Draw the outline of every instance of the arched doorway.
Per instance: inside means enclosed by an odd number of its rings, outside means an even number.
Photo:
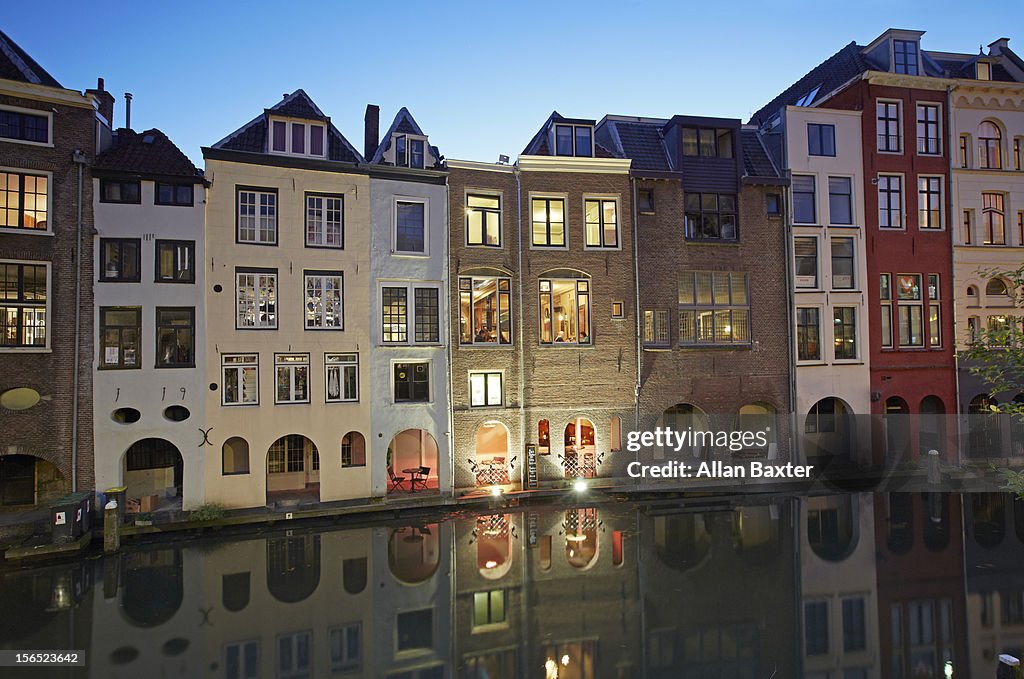
[[[941,399],[933,394],[922,399],[919,409],[920,415],[920,427],[919,438],[921,455],[926,455],[931,450],[939,451],[940,455],[945,453],[945,430],[945,408]]]
[[[505,485],[510,484],[510,477],[513,465],[510,457],[509,438],[509,431],[505,425],[496,421],[484,422],[478,427],[475,436],[475,463],[476,486],[483,487]]]
[[[672,429],[676,431],[685,431],[689,428],[695,432],[706,431],[710,430],[708,417],[700,408],[688,403],[682,403],[671,407],[665,411],[662,417],[662,427]],[[672,447],[655,448],[655,455],[661,452],[661,457],[668,456],[703,458],[706,447],[701,440],[685,446],[677,451]]]
[[[854,496],[848,494],[812,497],[807,499],[807,519],[806,523],[807,539],[814,554],[825,561],[842,562],[852,554],[858,542],[858,514]]]
[[[891,463],[909,458],[911,437],[910,426],[910,412],[909,407],[905,400],[898,396],[892,396],[885,401],[886,447],[886,459]]]
[[[124,557],[122,577],[123,587],[121,606],[123,613],[133,625],[146,628],[159,626],[169,621],[179,609],[183,600],[183,564],[181,549],[163,549],[128,554]]]
[[[765,446],[753,446],[734,453],[733,457],[743,458],[748,457],[773,459],[777,458],[777,438],[778,438],[775,408],[770,405],[762,403],[751,403],[741,407],[738,414],[736,430],[742,432],[750,432],[755,433],[764,432],[767,442]]]
[[[390,572],[395,579],[405,584],[414,585],[421,583],[432,577],[437,570],[440,558],[439,525],[435,523],[424,525],[405,526],[392,529],[388,541],[388,563]]]
[[[68,490],[68,485],[57,467],[48,461],[29,455],[16,454],[0,456],[0,506],[25,506],[40,503],[58,497]]]
[[[183,459],[176,446],[168,441],[157,438],[148,438],[136,442],[125,452],[123,464],[123,477],[126,488],[126,510],[148,512],[163,509],[180,508],[183,485]]]
[[[827,397],[815,403],[808,412],[804,422],[804,450],[806,461],[821,464],[836,459],[853,463],[856,434],[852,409],[843,400],[835,397]]]
[[[439,453],[437,443],[430,433],[422,429],[407,429],[395,435],[390,442],[387,450],[388,494],[430,491],[434,492],[438,491],[438,473]]]
[[[312,595],[317,588],[320,580],[321,566],[320,561],[321,547],[319,534],[269,538],[266,542],[266,577],[268,590],[275,599],[284,603],[298,603]]]
[[[319,500],[319,479],[320,461],[317,447],[311,440],[300,434],[291,434],[280,437],[269,448],[267,454],[267,502],[291,499],[304,499]]]
[[[564,451],[563,464],[566,478],[593,478],[597,476],[597,458],[594,425],[589,419],[578,417],[566,425],[564,432]]]
[[[566,559],[571,566],[580,569],[587,569],[596,561],[598,550],[598,527],[597,510],[593,508],[566,510],[563,525],[563,530],[565,534],[565,553]]]
[[[497,514],[478,518],[474,532],[477,550],[477,566],[481,575],[485,578],[495,580],[500,578],[510,570],[512,565],[512,534],[510,528],[510,514]]]

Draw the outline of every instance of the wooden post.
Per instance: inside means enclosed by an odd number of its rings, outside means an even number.
[[[999,663],[997,668],[996,679],[1018,679],[1020,676],[1020,660],[1013,656],[1008,654],[1001,654],[999,657]]]
[[[109,554],[117,552],[120,546],[120,524],[118,510],[118,504],[116,500],[111,500],[105,505],[104,512],[104,552]]]

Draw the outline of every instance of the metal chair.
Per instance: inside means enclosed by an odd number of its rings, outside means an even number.
[[[401,489],[402,487],[402,483],[406,481],[405,477],[396,476],[391,468],[388,468],[389,477],[392,483],[392,489],[396,488]]]
[[[431,468],[422,466],[419,468],[418,479],[415,475],[411,480],[412,485],[414,486],[418,483],[423,489],[427,489],[427,479]]]

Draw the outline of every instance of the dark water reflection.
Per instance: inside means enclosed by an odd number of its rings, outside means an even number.
[[[443,521],[333,530],[303,528],[223,541],[200,540],[127,551],[118,557],[7,574],[0,590],[0,647],[15,649],[83,649],[90,669],[0,670],[0,676],[187,677],[229,679],[339,677],[418,679],[541,677],[564,679],[651,677],[869,679],[959,677],[993,678],[999,653],[1020,655],[1024,642],[1024,505],[1007,495],[856,494],[793,498],[747,497],[733,503],[625,505],[502,512]]]

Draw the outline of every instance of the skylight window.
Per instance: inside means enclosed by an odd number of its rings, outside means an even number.
[[[820,84],[808,92],[795,103],[795,106],[800,107],[804,107],[809,106],[815,99],[821,87]]]

